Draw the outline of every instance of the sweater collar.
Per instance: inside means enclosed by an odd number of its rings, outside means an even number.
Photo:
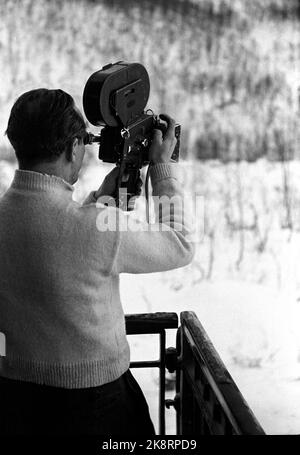
[[[74,191],[74,187],[63,179],[57,176],[39,173],[39,172],[24,170],[17,169],[15,172],[14,178],[11,186],[16,189],[35,190],[64,190],[72,192]]]

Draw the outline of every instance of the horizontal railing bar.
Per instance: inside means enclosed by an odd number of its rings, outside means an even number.
[[[130,368],[149,368],[156,367],[160,368],[161,364],[162,363],[158,360],[156,361],[132,361],[130,364]]]
[[[126,331],[128,335],[141,334],[147,334],[162,333],[165,329],[176,328],[178,327],[178,315],[175,313],[158,312],[156,313],[132,314],[127,314],[125,317],[126,327]]]

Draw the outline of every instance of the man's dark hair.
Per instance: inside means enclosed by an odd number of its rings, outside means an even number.
[[[65,151],[71,155],[73,141],[77,137],[80,141],[85,137],[86,131],[86,126],[83,118],[78,110],[76,110],[73,98],[67,93],[60,89],[52,90],[42,88],[29,91],[21,95],[13,105],[9,119],[6,133],[15,151],[19,163],[34,163],[42,161],[54,161]]]

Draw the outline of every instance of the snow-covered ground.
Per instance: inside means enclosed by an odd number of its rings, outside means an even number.
[[[182,163],[186,177],[186,190],[193,189],[206,198],[206,237],[198,244],[195,259],[189,266],[173,271],[145,275],[121,275],[121,296],[125,313],[135,313],[165,311],[179,312],[189,310],[195,312],[206,330],[225,364],[267,434],[294,434],[300,432],[300,332],[298,327],[300,319],[300,280],[298,258],[300,247],[300,237],[297,224],[297,212],[293,212],[293,231],[282,228],[285,215],[282,185],[282,165],[261,160],[255,164],[244,163],[223,165],[219,163]],[[80,181],[76,186],[74,198],[80,201],[92,190],[97,188],[112,166],[98,163],[96,156],[82,173]],[[141,384],[148,399],[153,420],[157,423],[157,371],[137,371],[133,372]],[[157,347],[149,337],[130,337],[133,358],[158,357]],[[297,209],[300,162],[291,162],[288,169],[293,209]],[[13,175],[13,166],[0,161],[0,193],[7,187]],[[167,429],[170,434],[175,433],[175,418],[172,410],[167,412]],[[243,231],[245,238],[241,239],[241,231],[234,228],[241,220],[240,206],[243,206],[242,221],[248,228]],[[171,331],[168,345],[175,345],[175,331]],[[213,232],[213,236],[209,237],[208,231]],[[174,393],[169,391],[168,396],[172,397]]]

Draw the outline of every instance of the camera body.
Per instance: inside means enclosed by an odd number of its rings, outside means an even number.
[[[125,128],[113,127],[105,127],[101,130],[99,153],[99,158],[105,162],[120,164],[124,158],[129,165],[135,166],[139,169],[148,164],[149,164],[149,151],[151,144],[153,131],[156,127],[164,132],[166,128],[154,114],[142,114],[137,121]],[[175,135],[178,139],[173,153],[171,159],[177,162],[179,158],[179,147],[180,125],[175,126]]]
[[[92,74],[86,83],[83,94],[83,106],[85,114],[90,123],[96,126],[103,127],[99,135],[87,134],[85,143],[99,142],[99,159],[105,162],[114,163],[120,167],[120,177],[119,186],[126,187],[129,196],[135,194],[135,190],[140,174],[139,170],[150,162],[149,153],[154,128],[159,128],[164,135],[167,127],[166,123],[160,120],[159,116],[155,115],[151,110],[144,111],[149,97],[150,89],[150,82],[148,74],[144,66],[138,63],[128,63],[122,61],[108,64],[98,71]],[[177,142],[171,158],[176,163],[179,159],[180,133],[180,125],[176,124],[175,133]]]

